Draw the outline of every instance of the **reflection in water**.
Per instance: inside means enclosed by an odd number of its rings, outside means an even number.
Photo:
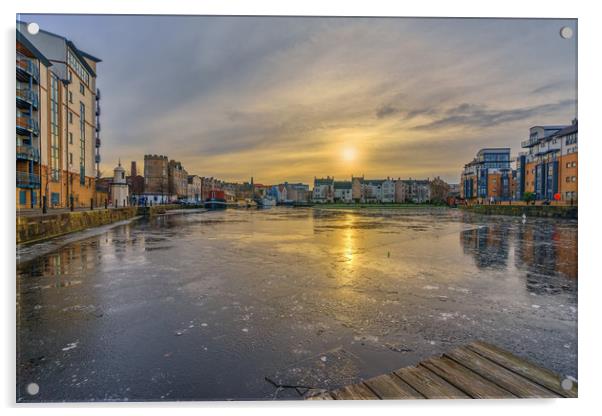
[[[510,234],[509,224],[497,224],[493,223],[489,225],[480,225],[474,229],[463,231],[460,234],[460,239],[465,253],[473,255],[477,267],[485,269],[489,268],[498,269],[505,268],[508,258]]]
[[[505,270],[513,266],[524,272],[525,284],[529,292],[537,294],[554,294],[569,291],[576,291],[576,284],[565,278],[577,279],[577,228],[561,223],[540,221],[529,225],[513,223],[480,225],[476,228],[460,232],[460,239],[464,252],[471,255],[479,269],[496,269]],[[511,246],[514,250],[515,265],[507,265]]]

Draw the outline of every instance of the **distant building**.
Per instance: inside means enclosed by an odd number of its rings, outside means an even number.
[[[187,182],[187,202],[196,204],[200,204],[202,201],[202,179],[197,175],[188,175]]]
[[[440,178],[436,177],[429,183],[430,189],[430,201],[434,203],[444,203],[446,202],[450,192],[450,185],[448,184]]]
[[[135,197],[136,199],[141,196],[144,192],[144,177],[138,174],[136,163],[136,161],[131,161],[130,175],[126,177],[127,183],[128,184],[131,197]]]
[[[463,199],[470,200],[477,199],[481,201],[503,201],[510,200],[514,197],[512,190],[514,186],[513,181],[514,175],[511,168],[510,152],[510,148],[486,148],[480,150],[472,161],[466,164],[461,176],[461,195]]]
[[[168,162],[168,191],[171,198],[175,200],[186,199],[188,194],[188,173],[179,161],[172,160]]]
[[[363,202],[363,187],[364,177],[353,177],[352,175],[352,198],[355,203],[358,203]]]
[[[309,185],[301,183],[291,183],[285,182],[285,186],[287,191],[287,202],[297,203],[301,202],[306,203],[310,201],[311,195],[309,191]]]
[[[113,207],[124,207],[130,205],[129,196],[129,190],[125,174],[125,169],[122,167],[120,161],[118,166],[114,168],[114,174],[113,179],[110,185],[110,189],[111,201]]]
[[[529,139],[523,141],[521,145],[526,151],[517,157],[516,190],[516,198],[521,200],[526,192],[533,193],[535,200],[555,200],[555,195],[560,196],[560,203],[567,204],[576,204],[578,199],[577,190],[578,177],[577,172],[578,146],[578,123],[575,118],[569,126],[531,126]]]
[[[352,181],[334,181],[333,185],[334,195],[334,202],[350,203],[353,202],[352,193]]]
[[[431,201],[431,193],[430,180],[428,179],[424,180],[411,179],[405,180],[396,180],[396,194],[395,198],[396,202],[407,203],[407,202],[416,203],[426,203]]]
[[[382,202],[383,190],[384,179],[364,179],[363,184],[363,198],[364,202],[369,203],[375,203]]]
[[[158,203],[166,203],[169,199],[168,176],[168,157],[161,155],[144,155],[144,194],[149,202]]]
[[[334,201],[334,179],[328,176],[325,178],[314,178],[314,187],[312,193],[312,198],[313,202],[320,203],[330,203]]]
[[[381,198],[379,202],[384,203],[395,203],[395,181],[388,178],[382,182],[381,194]]]

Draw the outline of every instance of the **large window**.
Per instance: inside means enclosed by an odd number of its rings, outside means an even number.
[[[51,139],[50,148],[51,152],[50,157],[51,179],[53,181],[60,181],[60,149],[59,126],[59,98],[58,79],[55,74],[51,74],[50,87],[50,129]]]
[[[68,53],[68,62],[69,64],[75,71],[85,83],[87,85],[89,85],[89,75],[88,73],[77,57],[70,51]]]

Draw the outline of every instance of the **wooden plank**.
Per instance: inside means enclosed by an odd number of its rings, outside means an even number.
[[[370,390],[365,386],[361,384],[355,384],[353,385],[345,386],[335,390],[331,392],[332,396],[337,400],[379,400],[379,397],[377,396]]]
[[[397,370],[393,372],[394,374],[428,399],[457,399],[461,398],[468,399],[470,397],[429,370],[423,367],[410,367]]]
[[[519,397],[524,398],[545,398],[562,397],[557,394],[515,373],[464,347],[461,347],[443,355],[455,361],[486,379]]]
[[[431,358],[420,363],[420,365],[425,367],[448,382],[466,393],[473,398],[483,399],[490,398],[516,398],[513,394],[501,388],[481,377],[479,375],[454,361],[447,358]]]
[[[547,388],[564,397],[578,397],[577,383],[573,383],[569,390],[563,389],[561,385],[562,380],[558,375],[546,369],[519,358],[508,352],[492,345],[478,341],[466,346],[471,350],[512,371],[534,382]]]
[[[378,376],[364,381],[364,384],[376,394],[379,398],[384,400],[397,399],[425,399],[422,395],[408,385],[399,378],[390,374],[386,374],[384,375]]]

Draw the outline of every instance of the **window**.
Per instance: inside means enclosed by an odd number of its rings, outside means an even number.
[[[68,62],[69,64],[75,71],[87,86],[89,83],[89,75],[79,59],[70,51],[68,53]]]
[[[83,95],[85,95],[85,88],[84,84],[80,82],[80,93]]]
[[[73,133],[71,132],[69,132],[69,144],[73,144]]]
[[[19,192],[19,201],[20,205],[25,205],[27,202],[27,191],[23,191],[23,190]]]
[[[71,112],[68,113],[68,118],[69,124],[72,124],[73,122],[73,113]]]
[[[69,103],[73,103],[73,95],[71,91],[70,90],[68,94],[69,98]]]
[[[60,194],[56,192],[52,192],[51,195],[51,205],[54,206],[58,205],[59,203]]]
[[[50,143],[50,158],[51,180],[55,182],[59,181],[60,177],[60,149],[59,126],[59,92],[58,83],[59,81],[57,76],[51,73],[50,86],[50,134],[51,138]]]
[[[571,163],[569,162],[566,163],[566,168],[570,168],[571,167]]]
[[[71,151],[69,154],[69,164],[72,165],[73,163],[73,155]]]
[[[572,162],[571,166],[574,167],[576,167],[577,163],[575,162],[576,161]]]
[[[80,170],[80,183],[84,186],[85,176],[85,106],[83,102],[80,102],[80,164],[79,162]]]
[[[576,182],[576,176],[572,176],[571,179],[572,182]]]

